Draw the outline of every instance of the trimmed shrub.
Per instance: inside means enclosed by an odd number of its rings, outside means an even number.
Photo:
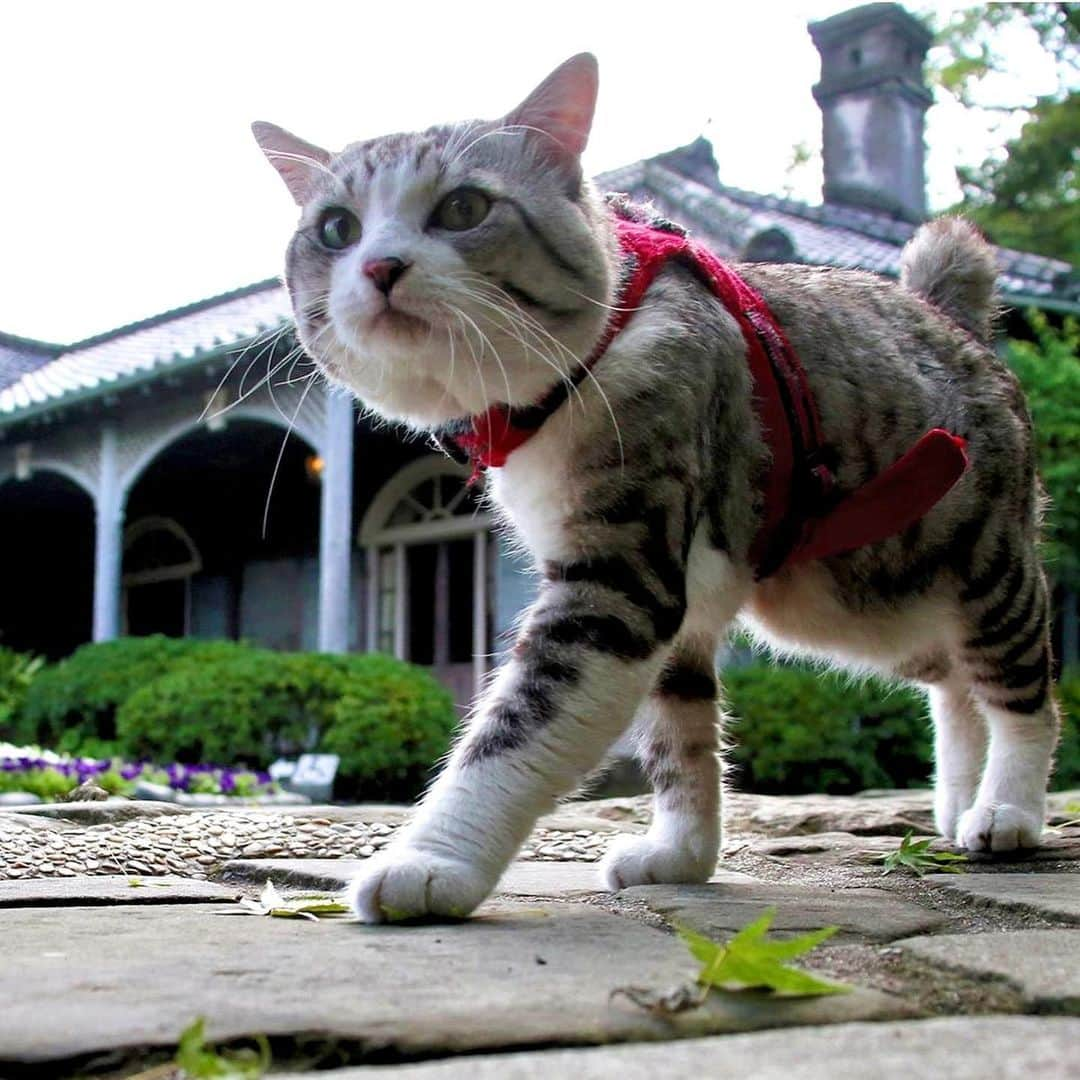
[[[14,737],[16,720],[22,709],[27,693],[44,663],[44,659],[0,646],[0,742]]]
[[[171,638],[155,635],[84,645],[64,660],[41,671],[31,683],[13,727],[13,741],[49,747],[57,751],[109,758],[119,749],[116,739],[116,710],[132,693],[164,673],[186,664],[197,664],[214,658],[246,651],[248,647],[234,642]]]
[[[843,794],[871,788],[925,786],[930,782],[932,738],[925,698],[922,692],[873,680],[856,681],[850,676],[758,661],[746,666],[727,668],[722,677],[731,716],[727,729],[731,742],[729,778],[739,790],[778,794],[812,792]]]
[[[338,656],[304,653],[281,653],[251,648],[182,666],[147,683],[122,704],[116,714],[117,740],[127,756],[183,762],[216,761],[265,767],[278,757],[317,749],[341,755],[337,794],[365,798],[409,798],[420,789],[431,767],[446,748],[456,719],[450,694],[424,670],[383,655]]]
[[[457,721],[451,694],[427,672],[380,653],[352,658],[349,681],[334,708],[331,724],[324,733],[320,748],[341,757],[340,774],[354,794],[365,799],[410,798],[422,789],[434,766],[446,752]]]
[[[722,677],[731,714],[728,731],[733,747],[728,759],[733,766],[728,775],[737,789],[767,793],[816,792],[842,794],[865,789],[929,785],[932,774],[932,729],[922,692],[872,679],[857,681],[847,675],[757,661],[746,666],[727,668]],[[1057,687],[1062,707],[1062,733],[1050,786],[1054,791],[1080,786],[1080,668],[1064,671]]]

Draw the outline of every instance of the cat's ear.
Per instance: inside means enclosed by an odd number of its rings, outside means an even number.
[[[587,144],[594,113],[598,87],[598,68],[596,58],[591,53],[581,53],[569,59],[552,72],[506,119],[506,124],[519,125],[541,132],[565,155],[577,159]]]
[[[325,170],[331,158],[328,152],[301,139],[282,128],[267,122],[256,121],[251,126],[255,138],[266,157],[281,176],[297,204],[303,207],[312,195],[318,173]]]

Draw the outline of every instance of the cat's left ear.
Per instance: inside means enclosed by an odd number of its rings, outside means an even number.
[[[506,119],[507,125],[519,125],[543,133],[558,155],[577,159],[586,148],[594,113],[598,88],[598,65],[595,57],[589,53],[581,53],[567,60],[547,77]]]
[[[326,169],[332,155],[316,146],[271,123],[256,121],[251,126],[255,138],[266,157],[282,177],[294,200],[299,206],[304,206],[313,194],[318,174]]]

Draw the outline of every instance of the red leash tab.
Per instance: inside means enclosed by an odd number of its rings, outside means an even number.
[[[925,516],[956,484],[969,466],[966,440],[939,427],[928,432],[908,451],[892,465],[842,500],[828,513],[807,523],[803,538],[786,560],[787,565],[838,555],[886,539],[903,531]]]

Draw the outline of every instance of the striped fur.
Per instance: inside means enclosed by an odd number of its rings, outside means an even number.
[[[742,336],[733,320],[684,268],[667,266],[599,364],[533,438],[488,475],[487,496],[539,567],[542,585],[516,641],[408,831],[354,883],[353,905],[365,921],[428,913],[465,915],[489,892],[540,814],[580,781],[627,730],[655,786],[657,811],[648,835],[625,839],[608,855],[604,874],[613,889],[638,882],[706,880],[719,844],[716,683],[711,661],[718,641],[736,621],[781,653],[816,656],[850,669],[881,672],[928,686],[936,730],[938,828],[964,849],[1006,850],[1038,844],[1057,719],[1050,678],[1047,589],[1037,555],[1040,507],[1029,418],[1015,379],[980,340],[990,314],[989,251],[966,226],[920,231],[904,258],[906,287],[864,273],[797,266],[744,266],[739,270],[778,316],[808,372],[840,490],[852,490],[899,457],[928,429],[940,426],[967,436],[972,467],[960,484],[917,525],[882,543],[754,581],[747,554],[761,516],[760,481],[768,453],[756,420]],[[329,377],[353,389],[371,409],[423,429],[482,410],[491,402],[530,403],[581,362],[600,334],[621,273],[609,220],[576,159],[588,131],[596,73],[590,58],[574,58],[504,122],[451,127],[364,143],[320,159],[289,255],[288,280],[303,341]],[[465,232],[445,233],[430,218],[446,191],[479,186],[492,200],[487,219]],[[362,222],[363,237],[345,252],[320,250],[312,231],[324,206],[346,204]],[[363,279],[364,260],[392,256],[410,265],[389,299]]]

